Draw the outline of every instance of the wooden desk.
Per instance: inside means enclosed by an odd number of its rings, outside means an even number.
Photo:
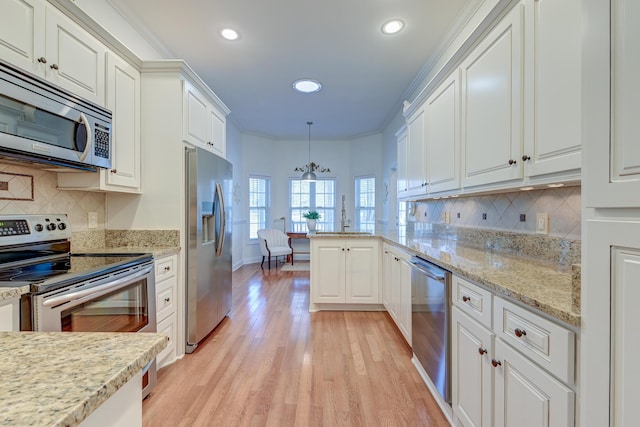
[[[286,232],[287,236],[291,239],[309,240],[309,239],[306,232]],[[308,251],[294,251],[295,254],[310,254],[310,247]],[[291,261],[290,260],[289,256],[287,256],[287,262]]]

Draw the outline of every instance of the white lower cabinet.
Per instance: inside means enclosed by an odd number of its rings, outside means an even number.
[[[156,310],[157,332],[165,334],[170,338],[167,346],[156,358],[158,369],[170,364],[176,360],[177,356],[177,347],[176,343],[177,335],[178,307],[177,298],[177,274],[178,258],[176,254],[168,257],[157,258],[155,263],[156,271]]]
[[[0,331],[6,332],[13,331],[17,331],[20,329],[19,320],[19,298],[14,298],[9,299],[0,301]]]
[[[574,426],[575,393],[570,389],[515,350],[501,340],[497,338],[495,356],[492,363],[497,365],[495,372],[495,427],[517,426],[521,427]]]
[[[364,239],[360,238],[346,239],[323,238],[321,239],[313,238],[311,242],[311,292],[312,304],[334,303],[343,304],[380,304],[379,275],[380,255],[378,239]]]
[[[528,310],[496,296],[486,298],[488,291],[454,275],[454,293],[452,315],[452,406],[455,425],[469,427],[547,426],[567,427],[575,425],[575,352],[575,333]]]
[[[483,426],[488,427],[493,426],[493,407],[492,403],[493,385],[493,369],[491,362],[494,352],[494,334],[464,313],[460,308],[454,306],[452,310],[452,363],[454,367],[452,374],[452,387],[453,391],[452,402],[453,415],[457,425],[478,427]]]
[[[412,331],[412,313],[411,263],[410,263],[411,255],[390,245],[384,244],[384,285],[383,302],[387,310],[405,339],[409,345],[413,345],[411,337]]]

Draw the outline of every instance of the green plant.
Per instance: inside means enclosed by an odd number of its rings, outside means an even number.
[[[316,211],[309,211],[305,213],[302,216],[308,219],[318,220],[322,216]]]

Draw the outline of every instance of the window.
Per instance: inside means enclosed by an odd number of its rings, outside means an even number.
[[[249,239],[258,239],[257,230],[267,228],[268,218],[270,180],[266,177],[250,176],[249,179]]]
[[[356,200],[355,213],[356,229],[359,231],[375,232],[375,177],[360,177],[355,179],[355,202]]]
[[[320,214],[320,218],[316,223],[316,227],[318,231],[334,231],[335,217],[335,179],[320,179],[316,181],[303,181],[299,179],[290,179],[290,207],[291,231],[302,232],[307,232],[307,224],[303,214],[310,210],[315,210]]]

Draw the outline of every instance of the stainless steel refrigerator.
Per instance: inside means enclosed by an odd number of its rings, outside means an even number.
[[[185,157],[186,165],[186,223],[187,237],[186,260],[186,330],[186,353],[192,353],[200,342],[224,319],[231,307],[231,275],[232,271],[231,238],[231,216],[232,166],[230,162],[207,151],[197,148],[187,148]]]

